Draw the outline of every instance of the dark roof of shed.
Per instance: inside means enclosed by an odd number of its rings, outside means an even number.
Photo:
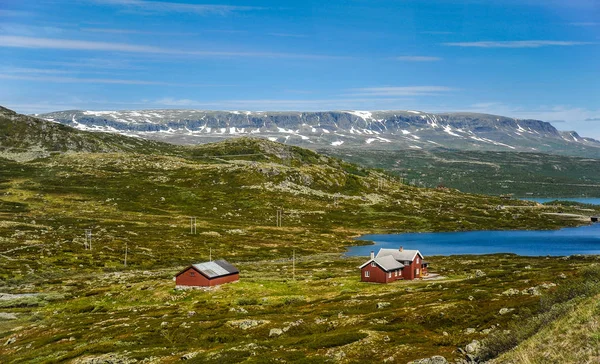
[[[210,279],[228,275],[233,274],[239,273],[239,270],[234,266],[225,260],[217,260],[213,261],[198,263],[194,264],[188,267],[181,272],[176,275],[178,275],[192,267],[199,272],[205,276]]]

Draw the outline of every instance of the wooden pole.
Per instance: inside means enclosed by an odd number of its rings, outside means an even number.
[[[293,279],[295,282],[295,248],[293,251],[293,257],[292,261],[293,265]]]
[[[127,267],[127,258],[128,246],[126,242],[125,251],[124,266]]]

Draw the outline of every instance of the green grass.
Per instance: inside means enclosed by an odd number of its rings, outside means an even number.
[[[404,360],[440,354],[455,359],[457,346],[485,336],[481,331],[494,325],[507,326],[520,315],[539,311],[539,297],[521,296],[517,302],[501,293],[511,287],[521,290],[546,282],[560,283],[557,275],[579,276],[582,268],[598,260],[592,257],[572,259],[523,257],[503,255],[430,258],[433,269],[449,278],[443,281],[375,285],[359,283],[357,267],[363,258],[343,258],[344,246],[366,243],[351,239],[360,234],[412,231],[446,231],[488,229],[542,229],[581,225],[583,221],[545,213],[579,211],[574,207],[541,206],[531,203],[441,189],[423,189],[399,183],[384,172],[369,170],[311,152],[274,143],[244,139],[194,148],[167,155],[136,153],[85,153],[59,154],[22,163],[0,158],[0,292],[41,294],[33,298],[2,301],[3,311],[18,314],[17,320],[0,320],[0,340],[16,337],[16,343],[0,347],[0,355],[9,362],[63,362],[75,358],[96,357],[110,353],[130,359],[156,358],[162,362],[176,361],[184,353],[195,352],[197,362],[266,362],[281,358],[291,361],[323,362],[344,356],[349,362],[393,357]],[[241,281],[210,291],[175,292],[172,276],[189,263],[207,260],[211,249],[213,259],[226,258],[242,270]],[[266,321],[245,331],[237,328],[230,322],[245,319]],[[84,250],[84,229],[93,229],[93,250]],[[283,227],[275,227],[276,209],[284,209]],[[297,253],[296,280],[292,280],[291,252]],[[197,217],[197,234],[189,233],[189,216]],[[271,328],[288,329],[280,337],[269,337]],[[468,279],[482,266],[488,275],[482,278]],[[511,315],[497,315],[502,307],[516,308]],[[389,308],[376,309],[376,302],[390,302]],[[127,268],[123,263],[125,244],[129,250]],[[463,334],[467,327],[477,328],[476,335]]]

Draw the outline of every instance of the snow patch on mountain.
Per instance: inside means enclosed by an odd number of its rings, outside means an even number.
[[[348,111],[348,113],[359,117],[366,121],[368,119],[373,119],[372,114],[371,112],[367,111]]]

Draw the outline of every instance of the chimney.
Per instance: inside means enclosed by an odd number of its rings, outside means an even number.
[[[402,252],[403,252],[403,246],[400,246],[399,251]]]
[[[370,254],[370,258],[371,260],[374,259],[374,251],[371,251]]]

